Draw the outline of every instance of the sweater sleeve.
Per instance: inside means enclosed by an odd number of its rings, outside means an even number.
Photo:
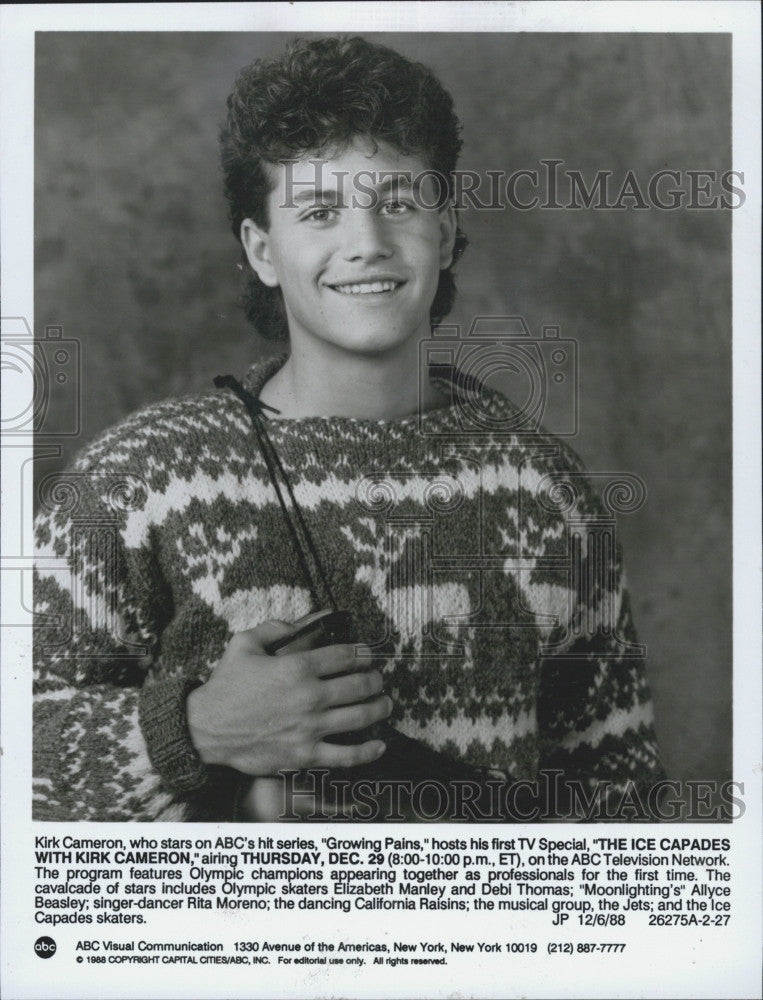
[[[136,561],[129,556],[124,543],[124,530],[130,516],[138,514],[146,498],[138,479],[90,470],[68,473],[43,498],[43,507],[35,523],[36,553],[34,667],[34,818],[54,820],[99,820],[168,821],[188,818],[190,792],[203,788],[210,775],[193,748],[185,720],[185,698],[196,682],[192,677],[167,675],[161,668],[156,607],[163,601],[148,573],[135,580]]]

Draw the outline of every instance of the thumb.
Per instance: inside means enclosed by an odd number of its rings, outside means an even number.
[[[271,647],[277,643],[286,639],[296,631],[297,627],[289,623],[278,620],[269,620],[259,624],[254,628],[245,631],[240,634],[245,640],[249,649],[252,653],[265,654],[271,653]]]

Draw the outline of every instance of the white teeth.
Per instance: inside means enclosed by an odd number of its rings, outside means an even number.
[[[398,287],[399,283],[394,281],[386,280],[363,283],[357,283],[337,285],[331,286],[337,291],[343,294],[357,295],[362,294],[368,294],[393,291]]]

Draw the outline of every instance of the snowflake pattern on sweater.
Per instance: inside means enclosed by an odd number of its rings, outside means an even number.
[[[454,384],[450,404],[395,422],[322,417],[269,421],[268,427],[341,606],[352,611],[359,637],[385,656],[385,689],[396,703],[391,721],[400,731],[452,757],[531,781],[541,768],[556,768],[594,788],[603,780],[622,790],[630,780],[645,787],[661,777],[642,647],[637,644],[610,510],[597,496],[574,453],[553,436],[512,433],[517,411],[500,393],[482,391],[489,426],[469,427]],[[148,407],[101,436],[81,454],[68,473],[42,483],[42,509],[36,521],[35,632],[35,819],[188,820],[215,816],[214,796],[225,795],[225,780],[198,759],[187,731],[183,704],[191,687],[207,679],[232,635],[268,619],[294,620],[312,609],[310,598],[245,408],[229,391],[213,391]],[[284,359],[271,359],[252,368],[246,384],[255,395]]]

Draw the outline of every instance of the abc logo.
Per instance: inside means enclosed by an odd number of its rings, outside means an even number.
[[[46,959],[51,957],[55,954],[57,947],[55,940],[47,936],[41,936],[35,941],[34,948],[36,955],[40,958]]]

